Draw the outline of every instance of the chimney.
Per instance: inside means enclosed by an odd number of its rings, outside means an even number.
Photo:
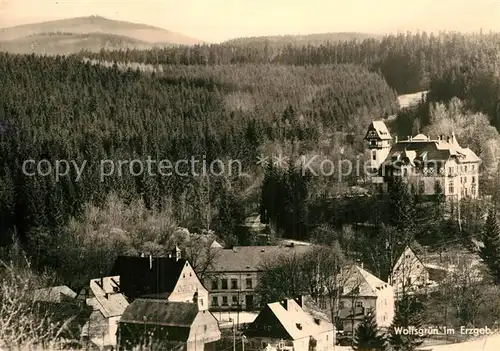
[[[149,262],[150,270],[152,270],[153,263],[153,259],[152,255],[149,255]]]
[[[180,260],[181,258],[181,251],[180,249],[176,244],[175,249],[175,257],[176,261]]]

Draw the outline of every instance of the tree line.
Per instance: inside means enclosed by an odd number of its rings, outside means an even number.
[[[101,51],[100,53],[82,52],[76,56],[116,62],[138,62],[156,65],[219,65],[256,63],[265,64],[280,64],[306,66],[314,65],[351,63],[363,65],[373,71],[380,73],[399,94],[411,93],[429,89],[432,77],[439,76],[450,67],[454,67],[457,63],[468,64],[476,60],[496,62],[500,36],[496,33],[463,34],[459,33],[429,33],[424,32],[389,35],[380,38],[366,38],[362,40],[332,41],[319,44],[302,40],[291,44],[286,37],[282,41],[263,38],[231,41],[219,44],[163,48],[144,50]]]

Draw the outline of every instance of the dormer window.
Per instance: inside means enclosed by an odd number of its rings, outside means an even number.
[[[296,323],[296,327],[300,330],[302,330],[302,325],[300,323]]]
[[[370,142],[370,146],[377,146],[377,140],[373,139],[371,139]]]

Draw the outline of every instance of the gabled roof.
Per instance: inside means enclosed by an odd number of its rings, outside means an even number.
[[[383,121],[377,120],[371,123],[366,134],[365,139],[376,137],[377,137],[382,140],[392,140],[392,138],[387,127]]]
[[[409,140],[403,140],[398,142],[393,145],[388,155],[387,162],[392,162],[392,157],[399,156],[408,157],[411,164],[416,159],[420,160],[425,159],[431,161],[445,161],[453,157],[455,157],[458,163],[481,162],[481,160],[470,148],[462,148],[454,136],[451,138],[450,142],[443,140],[430,140],[426,135],[420,134]]]
[[[214,267],[210,269],[210,272],[250,271],[259,271],[264,260],[283,254],[296,254],[300,255],[310,251],[312,246],[297,245],[289,246],[282,245],[280,246],[237,246],[231,249],[218,249],[214,261]]]
[[[207,311],[199,311],[197,304],[193,303],[179,302],[168,302],[164,300],[148,299],[142,299],[140,298],[133,301],[125,310],[120,320],[120,323],[143,324],[148,324],[178,327],[190,327],[199,313],[211,313]]]
[[[213,248],[223,248],[223,247],[220,243],[215,240],[214,240],[211,245],[210,247]]]
[[[308,295],[303,297],[303,302],[302,309],[307,313],[315,318],[317,318],[326,322],[331,322],[331,317],[324,312],[314,301],[312,297]]]
[[[143,295],[172,292],[176,285],[180,275],[187,262],[185,259],[179,259],[167,257],[149,257],[127,256],[119,256],[116,260],[112,269],[111,274],[120,276],[121,291],[129,298],[136,298]]]
[[[61,302],[65,300],[72,299],[76,298],[77,294],[72,290],[68,287],[64,285],[59,286],[45,288],[34,290],[34,301],[55,302]]]
[[[399,267],[404,261],[406,258],[405,256],[408,254],[414,255],[413,256],[419,264],[421,264],[425,269],[425,266],[418,256],[419,255],[416,255],[414,251],[407,245],[403,250],[403,251],[396,262],[393,268],[393,271]]]
[[[333,330],[333,325],[331,322],[320,319],[319,324],[315,322],[315,317],[311,314],[305,311],[301,307],[293,298],[286,301],[286,309],[281,302],[275,302],[267,305],[293,340],[294,340],[316,335],[322,333]]]
[[[90,287],[93,297],[87,300],[88,304],[101,312],[105,318],[113,317],[122,315],[128,305],[128,302],[122,293],[117,292],[112,288],[118,283],[119,285],[119,277],[106,277],[101,279],[92,279],[90,282]],[[101,280],[103,284],[101,285]]]
[[[339,279],[344,279],[344,296],[348,295],[353,294],[364,297],[374,297],[378,296],[377,291],[384,289],[392,287],[388,284],[362,268],[356,265],[354,265],[345,269],[340,273],[343,277]],[[354,292],[354,290],[359,290],[359,292]]]

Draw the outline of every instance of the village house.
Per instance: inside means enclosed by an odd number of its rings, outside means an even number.
[[[396,298],[404,294],[413,294],[424,291],[430,283],[429,272],[420,259],[408,245],[406,247],[394,266],[389,280],[395,291]]]
[[[119,320],[128,305],[126,298],[120,292],[120,276],[114,276],[112,277],[104,277],[91,280],[89,286],[83,288],[78,295],[77,298],[85,301],[88,306],[92,307],[93,311],[83,329],[82,334],[83,338],[102,348],[115,348],[117,343],[116,334]]]
[[[228,311],[241,310],[252,311],[258,309],[260,305],[256,293],[256,289],[259,275],[262,271],[262,264],[266,259],[275,258],[283,254],[296,254],[300,255],[309,251],[312,246],[302,245],[294,245],[293,243],[288,245],[272,246],[237,246],[230,249],[218,249],[214,262],[211,268],[206,272],[205,286],[209,289],[210,301],[210,309],[213,311]]]
[[[283,301],[270,303],[265,306],[244,334],[248,339],[247,343],[256,349],[275,350],[306,351],[312,350],[321,351],[333,350],[335,343],[335,329],[328,317],[317,308],[309,297],[299,297],[295,299],[288,299]]]
[[[57,286],[38,289],[33,291],[33,303],[31,307],[53,318],[52,322],[57,323],[61,328],[60,335],[63,339],[70,340],[77,340],[81,338],[84,328],[92,313],[92,308],[86,305],[84,301],[77,299],[77,294],[66,285]]]
[[[369,126],[365,139],[368,143],[368,152],[370,156],[370,174],[373,182],[383,185],[388,183],[395,177],[402,177],[409,185],[413,194],[425,197],[434,197],[442,194],[446,199],[456,201],[466,197],[475,198],[479,197],[479,168],[481,160],[470,148],[461,148],[454,134],[446,137],[442,135],[434,140],[423,134],[408,137],[404,140],[398,140],[397,136],[394,141],[383,121],[373,121]]]
[[[147,299],[137,298],[126,309],[119,322],[118,335],[120,349],[130,349],[136,346],[144,346],[150,349],[171,349],[187,351],[215,351],[215,342],[221,338],[221,333],[217,321],[209,310],[199,310],[197,303],[193,302],[171,302],[164,299]]]
[[[343,288],[339,301],[339,320],[343,327],[344,332],[348,332],[352,333],[356,328],[362,318],[370,309],[374,312],[376,321],[379,327],[384,328],[388,328],[391,324],[395,315],[395,296],[393,287],[357,265],[353,265],[342,270],[338,279]]]
[[[139,297],[144,298],[163,299],[170,302],[190,302],[197,301],[200,310],[204,310],[208,309],[208,292],[200,281],[194,270],[190,264],[186,259],[182,259],[180,249],[176,247],[173,252],[169,257],[137,256],[119,256],[116,260],[112,269],[112,275],[120,275],[120,289],[130,302]]]

